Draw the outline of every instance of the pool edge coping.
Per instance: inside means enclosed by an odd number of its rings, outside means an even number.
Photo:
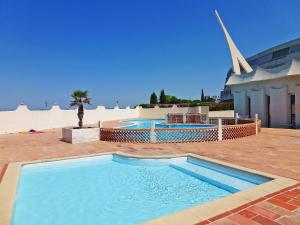
[[[259,175],[268,177],[274,179],[265,183],[249,189],[242,191],[233,194],[204,204],[198,205],[148,221],[141,224],[146,225],[154,225],[158,224],[163,225],[174,224],[194,224],[200,221],[208,219],[231,210],[235,208],[251,202],[265,196],[299,183],[299,181],[251,169],[225,162],[192,153],[173,154],[157,156],[144,156],[142,155],[125,153],[121,151],[114,151],[110,152],[92,154],[75,156],[64,157],[27,161],[9,163],[5,173],[0,184],[0,224],[5,225],[11,225],[14,206],[18,183],[19,181],[21,166],[28,164],[65,160],[105,155],[116,154],[130,158],[147,159],[172,158],[181,157],[188,157],[188,156],[196,158],[221,165],[226,166]]]

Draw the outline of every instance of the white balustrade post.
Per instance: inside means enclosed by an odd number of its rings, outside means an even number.
[[[223,137],[222,130],[222,119],[220,118],[218,118],[218,141],[222,141]]]
[[[237,112],[235,115],[235,124],[239,124],[238,123],[239,114]]]
[[[255,116],[255,120],[256,130],[256,134],[258,134],[258,115],[256,112]]]
[[[152,143],[156,143],[157,142],[156,138],[155,127],[155,121],[153,121],[151,122],[150,137],[150,142]]]
[[[186,121],[186,114],[184,112],[183,117],[183,122],[185,125]]]
[[[206,114],[206,124],[209,124],[210,123],[209,118],[209,114]]]
[[[101,140],[101,130],[102,124],[100,120],[98,121],[99,135],[99,140]]]

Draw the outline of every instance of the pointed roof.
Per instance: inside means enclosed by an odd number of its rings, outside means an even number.
[[[227,82],[226,85],[230,86],[240,84],[244,84],[253,82],[269,80],[288,77],[295,76],[300,76],[300,58],[293,58],[293,59],[277,67],[270,69],[266,69],[259,66],[253,71],[251,73],[240,75],[232,75]]]
[[[233,71],[236,75],[240,75],[241,73],[241,67],[248,73],[252,72],[253,70],[251,67],[240,52],[238,48],[236,46],[228,32],[219,15],[217,11],[218,10],[215,10],[215,14],[220,24],[225,36],[230,52],[232,60],[232,67]]]

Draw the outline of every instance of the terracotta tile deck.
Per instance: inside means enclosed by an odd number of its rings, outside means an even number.
[[[300,196],[300,184],[297,184],[279,192],[276,192],[267,197],[264,197],[251,203],[248,203],[233,210],[224,213],[216,217],[211,218],[204,221],[200,221],[195,225],[207,225],[205,224],[214,225],[279,225],[300,225],[300,206],[298,203],[298,199]],[[281,200],[281,196],[285,196],[285,198]]]
[[[295,179],[300,180],[300,130],[276,129],[263,129],[259,135],[234,140],[230,140],[219,142],[172,144],[136,144],[103,142],[99,141],[88,143],[72,145],[61,141],[61,133],[60,129],[55,129],[36,134],[16,134],[0,135],[0,180],[5,171],[6,164],[10,162],[33,160],[68,156],[83,155],[105,152],[118,151],[149,156],[153,155],[170,154],[189,152],[217,159],[234,164],[261,171]],[[284,192],[275,194],[259,200],[250,205],[245,206],[214,218],[214,221],[208,221],[198,224],[212,224],[216,225],[235,224],[264,224],[300,225],[300,185]]]

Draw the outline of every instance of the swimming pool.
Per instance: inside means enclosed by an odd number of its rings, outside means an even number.
[[[129,122],[134,124],[130,125],[122,126],[122,128],[133,129],[147,129],[151,128],[152,121],[153,122],[155,123],[155,127],[156,129],[163,128],[199,128],[212,127],[216,125],[210,124],[161,124],[166,121],[164,120],[166,119],[140,119],[136,120],[122,120],[122,122]]]
[[[137,224],[197,205],[206,203],[272,180],[266,177],[239,170],[189,156],[185,157],[162,159],[142,159],[130,158],[115,154],[99,156],[31,164],[22,166],[15,204],[12,225],[63,225],[67,224],[78,225],[90,225],[94,224],[109,225],[130,225]]]

